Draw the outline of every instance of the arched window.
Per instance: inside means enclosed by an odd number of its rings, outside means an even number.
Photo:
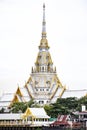
[[[42,72],[44,72],[44,67],[42,67]]]

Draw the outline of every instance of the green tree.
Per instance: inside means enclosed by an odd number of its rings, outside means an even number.
[[[11,108],[10,112],[15,113],[23,112],[24,113],[27,108],[32,106],[34,103],[34,102],[35,101],[31,100],[28,102],[18,102],[13,104]]]
[[[78,101],[78,104],[77,111],[81,111],[82,105],[85,105],[87,109],[87,96],[83,96],[85,97],[81,97]]]
[[[58,98],[56,102],[51,104],[47,105],[44,107],[46,111],[49,116],[57,118],[56,117],[60,114],[70,114],[74,111],[75,111],[78,105],[78,99],[75,97],[70,97],[68,98]]]

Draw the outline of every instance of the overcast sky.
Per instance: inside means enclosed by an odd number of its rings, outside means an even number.
[[[18,85],[22,88],[24,84],[28,79],[30,75],[31,71],[31,67],[34,66],[38,51],[38,47],[40,43],[42,27],[43,4],[45,1],[46,9],[46,23],[47,37],[50,48],[49,52],[50,51],[54,65],[57,69],[57,73],[59,78],[63,85],[66,85],[67,88],[72,89],[87,89],[87,0],[0,0],[0,94],[4,92],[11,92],[16,90]]]

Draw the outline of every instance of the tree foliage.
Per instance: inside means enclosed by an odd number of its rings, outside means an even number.
[[[59,113],[60,114],[72,114],[72,112],[77,111],[81,111],[81,105],[83,104],[87,106],[87,96],[83,97],[79,99],[78,99],[75,97],[62,98],[58,98],[56,102],[51,104],[48,106],[47,105],[45,106],[44,107],[48,115],[52,117],[57,117]]]
[[[15,113],[23,112],[24,113],[28,107],[30,107],[35,103],[33,102],[35,101],[31,100],[28,102],[18,102],[13,104],[11,108],[10,112]]]

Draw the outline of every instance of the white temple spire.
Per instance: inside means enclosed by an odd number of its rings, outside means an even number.
[[[42,38],[46,38],[46,27],[45,14],[45,2],[43,5],[43,16],[42,29]]]

